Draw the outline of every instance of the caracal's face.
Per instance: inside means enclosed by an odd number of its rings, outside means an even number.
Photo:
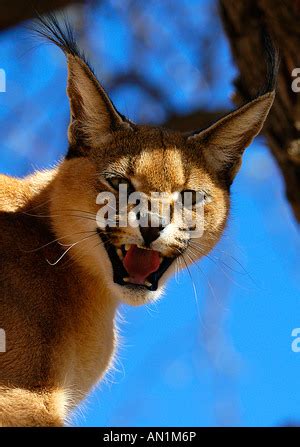
[[[65,160],[59,168],[51,201],[52,223],[58,237],[70,243],[68,253],[88,272],[100,278],[103,285],[118,299],[131,304],[141,304],[157,299],[161,293],[167,278],[178,268],[183,267],[205,255],[218,241],[224,228],[229,208],[229,188],[239,168],[244,150],[261,129],[274,99],[275,91],[269,91],[219,120],[206,129],[186,135],[159,128],[136,125],[118,112],[79,51],[68,31],[65,35],[58,25],[42,20],[42,29],[38,32],[58,45],[68,57],[68,95],[70,100],[71,118],[68,134],[69,150]],[[186,204],[185,199],[179,213],[178,204],[186,191],[191,192]],[[138,209],[132,194],[138,194],[143,205]],[[161,194],[164,200],[153,199],[153,194]],[[169,211],[167,218],[163,209],[166,204]],[[277,72],[274,62],[272,80]],[[119,191],[126,186],[128,191],[124,194]],[[107,204],[103,197],[104,191],[107,195]]]
[[[65,173],[69,179],[68,186],[61,209],[74,210],[61,220],[60,232],[74,236],[68,236],[69,244],[75,244],[70,253],[95,275],[100,275],[115,297],[126,303],[137,305],[155,300],[160,296],[167,279],[177,269],[181,269],[205,255],[218,241],[223,230],[228,210],[229,191],[207,169],[200,153],[196,153],[180,134],[169,132],[162,132],[159,128],[141,127],[134,132],[121,132],[104,142],[102,147],[92,150],[88,158],[70,160],[66,162]],[[76,175],[79,169],[81,176]]]

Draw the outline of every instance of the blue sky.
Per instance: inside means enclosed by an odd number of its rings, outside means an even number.
[[[121,307],[118,324],[122,340],[114,369],[88,398],[72,420],[76,425],[115,426],[164,426],[215,426],[219,425],[272,426],[300,420],[298,377],[300,372],[300,354],[291,350],[291,330],[300,326],[299,261],[300,234],[284,196],[282,179],[262,139],[258,138],[246,152],[241,170],[232,188],[232,211],[224,238],[208,258],[192,267],[191,276],[185,271],[169,282],[165,297],[155,305],[139,308]],[[0,124],[2,128],[2,155],[0,161],[0,171],[13,175],[25,175],[37,168],[47,167],[57,162],[66,150],[66,129],[68,118],[68,104],[65,95],[66,70],[63,57],[57,49],[34,42],[22,28],[16,28],[0,34],[0,65],[7,73],[7,93],[0,93]],[[178,37],[171,42],[166,38],[166,47],[170,54],[166,61],[159,51],[161,43],[153,40],[139,67],[140,72],[154,81],[166,94],[173,109],[186,112],[200,106],[209,109],[231,106],[230,97],[235,70],[226,41],[217,20],[212,17],[212,1],[186,2],[189,20],[194,20],[193,7],[201,11],[200,36],[207,37],[208,29],[212,28],[214,45],[212,69],[217,74],[211,83],[207,82],[193,40]],[[126,29],[125,13],[119,1],[110,1],[104,12],[101,8],[85,11],[90,24],[88,38],[90,51],[96,60],[96,69],[105,85],[115,72],[127,70],[129,65],[138,63],[129,57],[135,46]],[[132,85],[111,92],[118,107],[134,119],[141,120],[141,114],[137,113],[141,104],[146,104],[145,118],[158,121],[164,118],[164,109]],[[147,14],[153,22],[159,17],[164,24],[166,35],[177,35],[166,0],[161,7],[156,3]],[[170,72],[178,73],[171,80]]]

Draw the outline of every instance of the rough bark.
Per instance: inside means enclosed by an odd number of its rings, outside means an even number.
[[[29,1],[19,0],[2,0],[1,3],[0,26],[0,31],[8,27],[13,26],[20,22],[31,18],[35,16],[37,11],[41,14],[57,9],[65,7],[73,3],[82,3],[84,0],[33,0]]]
[[[281,62],[278,81],[276,99],[264,129],[268,145],[279,166],[285,182],[286,194],[294,212],[296,218],[300,223],[300,93],[293,92],[292,87],[293,78],[292,71],[295,67],[300,67],[300,0],[220,0],[221,13],[226,32],[231,46],[232,53],[240,74],[235,83],[237,91],[236,100],[237,104],[241,104],[255,94],[261,85],[265,76],[265,70],[262,34],[266,28],[280,49]]]

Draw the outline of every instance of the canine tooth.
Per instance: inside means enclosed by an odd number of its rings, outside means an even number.
[[[123,254],[121,249],[119,248],[116,250],[118,255],[120,259],[123,259]]]
[[[123,280],[125,282],[130,282],[130,278],[128,277],[124,277]]]
[[[153,286],[151,285],[153,284],[148,281],[145,281],[144,284],[145,286],[149,287]]]
[[[129,244],[125,244],[125,250],[128,251],[129,250],[131,245]]]
[[[159,260],[160,264],[163,262],[163,258],[161,256]]]

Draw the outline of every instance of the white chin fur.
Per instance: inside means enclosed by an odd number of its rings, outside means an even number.
[[[146,289],[142,288],[132,289],[126,285],[122,286],[115,283],[110,284],[110,289],[115,298],[124,303],[133,306],[138,306],[151,303],[159,299],[162,295],[164,291],[164,287],[160,287],[155,291],[150,291]]]

